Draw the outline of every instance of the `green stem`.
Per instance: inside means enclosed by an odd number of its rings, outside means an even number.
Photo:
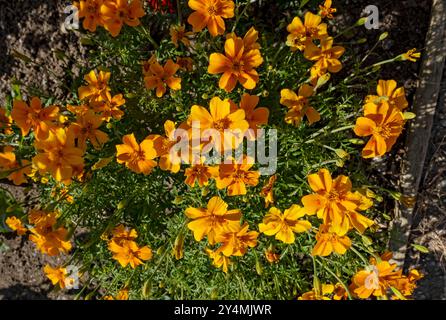
[[[347,285],[331,270],[324,264],[318,260],[316,260],[319,264],[321,266],[329,273],[343,286],[346,291],[348,295],[349,300],[353,300],[353,299]]]

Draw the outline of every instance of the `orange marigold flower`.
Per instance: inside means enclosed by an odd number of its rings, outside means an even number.
[[[248,231],[249,226],[246,222],[242,225],[238,224],[237,226],[229,226],[223,229],[222,232],[217,235],[216,240],[217,242],[221,243],[220,249],[223,254],[228,257],[231,256],[240,256],[244,255],[247,251],[248,247],[254,248],[257,244],[257,238],[259,233],[255,231]]]
[[[81,0],[78,6],[79,10],[78,15],[79,13],[79,18],[84,18],[83,23],[83,28],[91,32],[95,32],[98,26],[102,26],[103,22],[101,11],[101,7],[105,0],[84,0],[86,1]]]
[[[195,187],[196,181],[200,187],[202,187],[208,184],[210,179],[214,177],[218,174],[218,167],[205,165],[203,159],[197,163],[193,163],[190,167],[185,169],[185,177],[186,175],[185,183],[191,187]]]
[[[345,48],[341,46],[333,46],[333,37],[327,37],[322,39],[320,44],[320,48],[312,43],[310,43],[306,46],[304,54],[306,58],[312,61],[316,61],[315,66],[323,70],[328,70],[328,72],[335,73],[339,72],[342,68],[342,64],[339,59],[345,52]]]
[[[294,91],[287,89],[283,89],[281,92],[281,98],[280,103],[285,106],[289,108],[289,110],[286,115],[285,118],[286,123],[291,124],[298,126],[301,122],[304,116],[306,116],[310,124],[310,125],[320,120],[320,115],[314,108],[310,106],[309,98],[314,94],[314,88],[307,84],[303,84],[300,88],[297,95]]]
[[[259,76],[255,68],[259,67],[263,62],[263,59],[259,50],[257,49],[246,50],[243,39],[239,37],[233,37],[225,40],[225,54],[217,53],[211,53],[208,71],[211,74],[222,74],[222,75],[219,81],[219,87],[230,93],[235,87],[238,81],[245,88],[250,90],[255,88],[259,80]]]
[[[207,236],[209,244],[214,245],[216,242],[216,236],[221,233],[224,227],[235,227],[240,224],[241,211],[237,209],[228,210],[228,205],[220,197],[216,196],[209,200],[206,208],[196,208],[190,207],[185,210],[185,213],[187,217],[194,220],[188,223],[188,227],[194,234],[195,241],[201,241],[206,236]]]
[[[251,27],[245,35],[243,39],[244,49],[245,51],[249,51],[255,49],[260,49],[261,47],[259,43],[257,42],[258,40],[258,31],[253,27]],[[235,39],[237,38],[236,34],[234,32],[226,34],[226,39],[231,39],[229,38]]]
[[[54,121],[58,119],[59,108],[55,106],[42,107],[41,100],[35,96],[31,101],[29,105],[23,101],[14,100],[11,116],[21,130],[23,136],[25,136],[29,133],[30,129],[34,130],[37,139],[42,140],[47,139],[50,131],[55,127]]]
[[[129,298],[129,289],[127,288],[122,288],[124,289],[119,290],[115,297],[111,296],[112,295],[107,295],[103,297],[103,300],[128,300]]]
[[[270,263],[277,263],[280,259],[280,255],[274,251],[274,249],[272,245],[271,244],[265,252],[264,252],[266,260]]]
[[[331,224],[332,231],[339,235],[343,235],[352,227],[363,233],[365,229],[374,224],[374,222],[356,211],[363,210],[361,194],[351,192],[352,186],[350,179],[342,174],[333,180],[330,173],[327,169],[320,169],[318,173],[312,174],[308,176],[308,181],[310,186],[314,193],[303,197],[302,202],[306,210],[307,214],[317,214],[318,218],[323,219],[324,224]]]
[[[75,146],[75,137],[73,131],[67,128],[59,128],[51,132],[47,140],[35,142],[35,147],[38,151],[38,154],[32,159],[33,163],[38,169],[40,174],[50,173],[56,180],[68,184],[71,182],[71,178],[83,169],[83,151],[79,148]]]
[[[249,123],[245,119],[245,111],[241,109],[231,112],[231,103],[227,100],[222,100],[217,97],[213,97],[210,102],[210,112],[203,107],[196,105],[192,106],[190,115],[187,122],[188,126],[195,128],[198,124],[202,133],[204,133],[209,129],[214,129],[218,131],[219,135],[211,135],[209,140],[208,147],[212,146],[219,152],[226,150],[237,148],[243,140],[243,135],[249,127]]]
[[[56,228],[57,218],[57,212],[52,212],[48,213],[40,211],[35,211],[34,216],[30,218],[30,222],[32,221],[36,224],[30,230],[32,234],[28,238],[35,243],[38,249],[44,254],[51,256],[56,256],[60,253],[67,253],[71,250],[72,246],[69,240],[67,240],[68,232],[64,227],[60,227]]]
[[[68,276],[68,272],[66,268],[60,267],[58,267],[54,268],[49,265],[45,265],[44,270],[45,273],[48,279],[51,281],[53,285],[57,285],[62,289],[67,288],[71,288],[74,284],[74,278]]]
[[[172,120],[167,120],[164,124],[165,133],[165,137],[158,135],[149,135],[146,139],[153,141],[153,145],[156,151],[156,156],[160,157],[159,162],[159,167],[163,170],[167,170],[173,173],[177,173],[180,169],[181,165],[181,158],[174,148],[174,147],[179,141],[181,137],[176,137],[175,131],[176,129],[175,124]],[[184,155],[185,157],[188,155]]]
[[[358,297],[362,299],[366,299],[371,296],[380,297],[385,296],[392,285],[390,284],[395,277],[399,277],[396,270],[397,264],[391,264],[387,261],[382,261],[374,265],[370,265],[364,270],[358,271],[353,277],[352,282],[353,291]]]
[[[96,102],[91,103],[91,106],[95,112],[99,113],[104,121],[109,122],[112,118],[116,120],[120,120],[125,113],[119,108],[124,105],[126,101],[121,94],[117,94],[111,98],[111,100],[107,100]]]
[[[125,241],[131,241],[135,240],[138,236],[137,231],[134,229],[126,228],[124,225],[120,224],[112,230],[112,240],[119,245],[120,245]]]
[[[287,26],[287,31],[290,33],[287,38],[286,44],[291,47],[291,50],[294,51],[298,50],[303,51],[308,44],[312,43],[312,39],[322,39],[327,36],[327,25],[323,23],[321,17],[310,12],[306,12],[304,19],[304,24],[299,17],[295,17],[292,22],[292,23]]]
[[[219,172],[215,179],[217,188],[222,189],[226,188],[229,196],[243,195],[247,193],[246,186],[256,186],[259,182],[259,178],[260,174],[258,171],[254,171],[250,170],[254,163],[254,161],[251,157],[244,156],[241,161],[237,161],[233,159],[231,164],[225,163],[219,165]]]
[[[139,18],[143,17],[145,14],[142,4],[140,0],[131,0],[130,2],[127,0],[115,0],[113,1],[105,1],[100,10],[103,20],[103,24],[105,29],[114,37],[118,36],[124,24],[133,27],[139,26],[140,22]]]
[[[186,47],[190,47],[190,38],[193,34],[193,32],[186,32],[185,27],[184,25],[171,25],[169,30],[170,32],[171,40],[177,49],[179,45],[179,42],[183,43]]]
[[[336,8],[332,8],[332,0],[325,0],[324,4],[319,6],[320,10],[320,14],[322,18],[334,19],[333,13],[334,13],[338,12]]]
[[[394,80],[379,80],[377,87],[377,95],[370,95],[366,97],[365,104],[372,103],[379,105],[381,103],[387,103],[391,107],[396,108],[401,111],[408,107],[408,102],[406,99],[405,91],[404,87],[397,88],[397,82]]]
[[[86,99],[90,102],[96,102],[104,100],[111,100],[110,90],[111,90],[108,84],[111,74],[110,72],[99,71],[98,75],[95,70],[93,70],[83,77],[88,84],[87,86],[81,86],[78,90],[79,98],[82,100]]]
[[[108,245],[109,250],[113,253],[113,258],[119,262],[122,267],[125,267],[130,264],[130,266],[134,269],[139,265],[143,264],[143,261],[146,261],[152,259],[152,250],[148,246],[140,247],[133,241],[123,241],[119,244],[112,240]]]
[[[225,24],[224,19],[226,19],[234,17],[234,2],[231,0],[189,0],[188,3],[189,7],[194,11],[188,18],[188,23],[192,25],[194,33],[203,30],[206,26],[212,36],[222,35],[225,30]]]
[[[312,256],[327,256],[334,252],[343,255],[351,246],[351,240],[345,235],[339,235],[331,230],[330,226],[324,224],[319,227],[319,231],[316,235],[317,242],[312,251]]]
[[[229,267],[232,263],[229,257],[223,255],[220,248],[213,250],[206,248],[205,250],[208,255],[213,261],[213,265],[218,268],[222,268],[223,273],[227,273]]]
[[[130,134],[123,137],[123,144],[116,145],[117,153],[117,163],[123,163],[131,170],[137,173],[142,173],[146,175],[150,174],[152,170],[157,164],[153,159],[157,156],[153,141],[146,139],[139,144],[137,142],[134,134]]]
[[[0,108],[0,132],[5,134],[6,135],[13,133],[11,126],[13,122],[13,120],[11,116],[7,113],[7,110],[1,107]]]
[[[297,205],[292,205],[290,208],[285,210],[283,214],[278,208],[274,207],[270,208],[269,212],[263,217],[263,222],[259,224],[259,231],[269,236],[275,235],[276,239],[288,244],[295,243],[295,238],[294,233],[302,233],[308,231],[311,227],[311,223],[308,221],[299,219],[305,216],[305,209]]]
[[[89,140],[95,149],[100,149],[109,139],[107,134],[102,131],[98,129],[102,124],[103,121],[101,116],[96,114],[93,110],[88,110],[85,114],[77,115],[77,121],[70,126],[74,133],[77,139],[77,146],[83,150],[86,150],[87,146],[86,141]]]
[[[6,224],[11,230],[16,231],[19,236],[24,235],[28,231],[26,227],[25,228],[21,220],[14,216],[12,216],[7,218],[6,217],[5,223],[6,221]]]
[[[364,108],[364,116],[357,119],[355,128],[354,129],[355,134],[362,137],[372,136],[362,151],[362,157],[367,158],[371,158],[381,156],[390,151],[399,136],[402,132],[405,122],[404,116],[398,109],[390,107],[388,103],[383,102],[378,105],[371,103],[366,104]]]
[[[178,70],[180,66],[172,61],[171,59],[168,59],[164,67],[157,62],[152,63],[149,67],[150,74],[147,74],[144,79],[145,83],[147,89],[151,90],[156,88],[156,96],[159,98],[163,96],[166,92],[168,86],[172,90],[181,90],[181,78],[175,77],[175,75]]]
[[[32,169],[30,161],[26,160],[21,160],[19,164],[16,158],[13,147],[7,146],[0,154],[0,171],[9,171],[7,178],[11,181],[16,185],[20,185],[27,182],[25,175],[31,175]]]
[[[272,175],[269,179],[268,181],[263,187],[260,194],[265,200],[265,208],[269,207],[269,206],[275,202],[274,197],[273,188],[277,178],[277,175]]]
[[[269,108],[262,107],[256,108],[259,102],[259,97],[254,95],[250,95],[246,93],[242,97],[240,103],[240,109],[245,110],[245,120],[248,122],[250,131],[248,131],[248,139],[253,140],[257,138],[259,133],[258,130],[262,126],[268,124],[269,112]]]

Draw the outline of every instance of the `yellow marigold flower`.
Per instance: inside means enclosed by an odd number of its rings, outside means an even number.
[[[292,23],[287,26],[287,31],[290,33],[287,38],[286,44],[291,47],[291,50],[294,51],[298,50],[303,51],[309,43],[311,43],[313,39],[322,39],[327,36],[327,25],[323,23],[321,17],[310,12],[306,12],[304,19],[304,24],[299,17],[295,17],[292,22]]]
[[[351,246],[351,240],[345,235],[338,235],[337,233],[333,232],[330,226],[324,224],[319,227],[319,231],[316,235],[317,242],[312,251],[312,256],[327,256],[334,252],[343,255]]]
[[[83,28],[91,32],[95,32],[98,26],[102,26],[103,22],[101,13],[100,9],[104,2],[104,0],[86,0],[84,1],[80,1],[78,6],[79,10],[78,15],[79,13],[79,18],[84,18],[83,23]]]
[[[11,217],[6,218],[5,222],[10,229],[17,232],[18,235],[24,235],[28,231],[26,227],[24,227],[22,221],[16,217],[15,216],[11,216]]]
[[[130,2],[127,0],[116,0],[114,1],[104,1],[104,4],[100,7],[100,12],[102,16],[104,28],[109,31],[112,36],[115,37],[119,34],[124,24],[133,27],[138,26],[140,22],[139,18],[143,17],[145,14],[142,4],[140,0],[131,0]]]
[[[259,67],[263,62],[263,59],[259,50],[257,49],[245,50],[243,38],[238,37],[233,37],[226,40],[225,45],[225,54],[217,53],[212,53],[210,57],[208,72],[211,74],[222,74],[222,75],[219,81],[219,87],[230,93],[235,87],[238,81],[245,88],[250,90],[255,88],[259,80],[259,76],[255,68]]]
[[[401,55],[402,60],[408,60],[412,62],[415,62],[421,57],[421,53],[419,51],[418,53],[416,48],[414,48]]]
[[[303,294],[302,296],[297,299],[299,300],[333,300],[328,296],[332,294],[334,290],[334,286],[331,284],[322,284],[319,288],[315,288],[312,290]]]
[[[328,70],[328,72],[335,73],[339,72],[342,68],[342,64],[339,59],[345,52],[345,48],[341,46],[333,46],[333,37],[327,37],[321,40],[320,48],[313,44],[315,43],[310,43],[306,46],[304,54],[306,58],[312,61],[316,61],[315,66],[323,70]]]
[[[331,224],[332,231],[339,235],[343,235],[352,227],[362,233],[369,227],[375,223],[357,212],[360,208],[361,202],[361,197],[351,191],[352,187],[351,180],[342,174],[333,180],[330,173],[327,169],[320,169],[318,173],[312,174],[308,176],[308,181],[310,186],[314,193],[303,197],[302,200],[307,214],[317,214],[318,218],[323,219],[324,224]]]
[[[372,136],[362,151],[362,157],[367,158],[371,158],[381,156],[390,151],[400,134],[402,133],[405,122],[404,116],[398,109],[391,107],[385,102],[383,102],[378,105],[371,103],[366,104],[364,108],[364,116],[357,119],[355,128],[354,129],[355,134],[361,137]]]
[[[231,0],[189,0],[188,3],[189,7],[194,11],[188,18],[188,23],[192,25],[194,33],[203,30],[207,26],[208,30],[213,37],[223,34],[225,30],[225,24],[224,19],[226,19],[234,17],[234,2]]]
[[[242,97],[240,103],[240,109],[245,110],[245,120],[249,123],[249,129],[253,130],[248,132],[248,139],[253,140],[257,138],[258,134],[258,130],[262,126],[268,124],[269,112],[269,108],[262,107],[256,108],[258,104],[260,99],[258,96],[252,95],[245,93]],[[237,106],[235,104],[233,109],[236,110]]]
[[[139,248],[135,241],[122,241],[121,244],[117,244],[115,241],[111,240],[108,245],[109,250],[113,253],[113,258],[119,262],[122,267],[125,267],[130,264],[130,266],[134,269],[139,265],[143,264],[143,261],[151,260],[153,255],[151,249],[146,246]]]
[[[325,0],[324,4],[319,6],[320,10],[320,14],[322,18],[332,19],[334,18],[333,13],[334,13],[338,12],[336,8],[332,8],[332,0]]]
[[[337,283],[334,288],[333,296],[333,300],[347,300],[349,296],[348,297],[348,293],[346,289],[341,283]]]
[[[111,90],[108,84],[111,74],[110,72],[99,71],[97,74],[95,70],[91,70],[88,74],[84,76],[84,80],[88,83],[88,85],[79,87],[78,92],[79,98],[82,100],[86,99],[90,102],[98,102],[104,100],[111,100],[110,90]]]
[[[30,229],[32,234],[28,238],[35,243],[37,247],[41,252],[50,256],[56,256],[60,253],[67,253],[71,250],[72,246],[69,240],[67,240],[68,232],[64,227],[55,227],[57,220],[57,212],[52,212],[48,213],[41,211],[34,211],[29,217],[30,223],[34,223],[34,227]]]
[[[95,149],[100,149],[109,139],[107,134],[102,131],[98,129],[102,124],[103,121],[101,116],[96,114],[93,110],[89,110],[85,113],[77,116],[77,121],[69,126],[73,131],[77,139],[77,146],[83,150],[87,150],[87,146],[86,141],[89,140]]]
[[[269,206],[275,202],[274,197],[273,188],[277,178],[277,175],[272,175],[269,179],[268,181],[263,187],[260,194],[265,200],[265,208],[269,207]]]
[[[366,104],[373,103],[378,105],[382,103],[387,103],[390,107],[395,108],[401,111],[408,107],[408,101],[407,101],[404,87],[397,88],[397,82],[394,80],[379,80],[377,87],[377,95],[370,95],[366,97],[365,102]]]
[[[181,70],[189,72],[193,71],[194,62],[193,62],[192,58],[188,57],[177,57],[176,62],[176,64],[178,64]]]
[[[190,207],[186,209],[185,213],[187,217],[193,220],[187,225],[190,230],[193,231],[195,240],[200,242],[206,235],[208,239],[208,242],[212,245],[216,243],[216,236],[221,233],[224,227],[235,227],[240,224],[241,211],[237,209],[228,210],[228,204],[216,195],[208,201],[207,208],[196,208]]]
[[[377,297],[381,297],[386,295],[391,286],[390,281],[399,275],[397,273],[395,270],[397,266],[396,264],[391,264],[387,261],[381,261],[375,265],[371,265],[364,270],[360,271],[353,276],[352,282],[353,291],[358,297],[362,299],[366,299],[373,295],[373,296]]]
[[[112,100],[106,100],[98,102],[93,102],[91,105],[94,111],[101,115],[104,121],[108,122],[112,119],[120,120],[125,113],[119,108],[125,104],[126,100],[124,99],[122,94],[117,94],[110,99]]]
[[[294,233],[302,233],[308,231],[311,227],[311,223],[308,221],[298,219],[305,216],[305,209],[297,205],[292,205],[290,208],[285,210],[283,214],[278,208],[274,207],[270,208],[269,212],[263,217],[263,222],[259,224],[259,231],[269,236],[275,235],[276,239],[288,244],[294,243],[295,239]]]
[[[13,133],[12,129],[11,128],[13,121],[12,117],[9,114],[8,116],[7,110],[1,107],[0,108],[0,132],[4,133],[6,135]]]
[[[180,66],[172,61],[169,58],[163,68],[158,62],[152,63],[149,67],[150,74],[147,74],[144,79],[145,83],[147,89],[151,90],[156,88],[156,96],[159,98],[163,96],[166,92],[168,86],[172,90],[176,91],[181,89],[181,78],[174,77]]]
[[[116,300],[128,300],[129,298],[129,289],[127,288],[126,288],[119,290],[119,291],[116,296]]]
[[[247,251],[248,247],[252,248],[256,246],[257,242],[258,232],[254,231],[248,231],[249,225],[245,222],[243,225],[229,226],[223,229],[222,232],[217,235],[216,240],[217,242],[221,243],[220,249],[223,254],[228,257],[231,256],[240,256],[244,255]]]
[[[117,163],[123,163],[131,170],[137,173],[142,173],[146,175],[150,174],[152,170],[157,164],[153,159],[157,156],[153,141],[146,139],[138,145],[134,134],[130,134],[123,137],[123,144],[116,145],[117,153]]]
[[[289,108],[289,110],[285,117],[285,121],[289,124],[294,124],[292,125],[298,126],[301,122],[304,116],[306,116],[310,124],[310,125],[320,120],[320,115],[314,108],[310,106],[309,99],[314,93],[314,88],[307,84],[303,84],[300,88],[297,95],[294,91],[287,89],[283,89],[281,92],[281,98],[280,103],[285,106]]]
[[[230,196],[243,195],[247,193],[246,186],[256,186],[259,182],[259,172],[250,170],[254,163],[254,159],[243,155],[242,161],[237,161],[233,158],[233,163],[231,164],[224,163],[219,165],[219,174],[215,177],[217,189],[223,189],[227,188],[228,195]]]
[[[49,265],[45,265],[44,270],[45,273],[47,277],[52,283],[54,285],[58,285],[62,289],[66,288],[70,288],[73,286],[74,282],[74,278],[68,276],[67,268],[59,267],[54,268]]]
[[[32,171],[31,163],[27,160],[21,160],[19,164],[16,158],[13,147],[6,146],[2,152],[0,152],[0,171],[9,171],[7,178],[11,181],[16,185],[20,185],[27,182],[25,175],[31,175]]]
[[[186,32],[185,27],[184,25],[171,25],[169,30],[170,32],[171,40],[177,49],[179,45],[179,42],[183,43],[186,47],[190,47],[190,39],[189,39],[193,34],[193,32]]]
[[[196,105],[192,106],[190,115],[187,121],[188,125],[195,128],[198,124],[202,133],[209,129],[216,129],[220,134],[218,137],[210,136],[209,143],[206,145],[210,147],[212,146],[219,152],[226,150],[237,148],[242,141],[243,135],[249,127],[249,123],[245,119],[245,111],[241,109],[235,111],[231,111],[231,105],[229,101],[215,97],[210,100],[210,112],[205,109],[204,107]],[[218,141],[220,137],[222,141]]]
[[[213,261],[213,265],[218,268],[222,268],[223,273],[227,273],[229,267],[232,263],[229,257],[226,256],[222,254],[221,249],[219,248],[214,251],[208,248],[204,249],[208,255]]]
[[[49,133],[55,126],[54,122],[58,119],[59,109],[57,106],[53,106],[43,107],[39,98],[33,97],[29,105],[23,101],[14,100],[11,116],[21,130],[23,136],[27,135],[31,128],[35,133],[37,139],[44,140],[48,138]]]
[[[32,159],[33,163],[38,169],[40,174],[42,175],[48,172],[58,181],[68,184],[71,182],[71,178],[81,172],[83,167],[83,151],[75,146],[75,138],[72,130],[65,128],[58,128],[51,132],[47,140],[35,142],[35,147],[38,151],[38,154]]]

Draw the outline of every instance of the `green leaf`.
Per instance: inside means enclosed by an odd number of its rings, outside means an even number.
[[[429,249],[424,246],[416,244],[411,244],[412,247],[418,251],[424,253],[428,253],[430,252]]]

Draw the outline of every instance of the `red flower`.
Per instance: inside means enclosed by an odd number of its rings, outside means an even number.
[[[170,13],[174,13],[175,11],[173,3],[173,0],[148,0],[149,6],[155,11],[160,11],[164,13],[166,12],[166,11]]]

